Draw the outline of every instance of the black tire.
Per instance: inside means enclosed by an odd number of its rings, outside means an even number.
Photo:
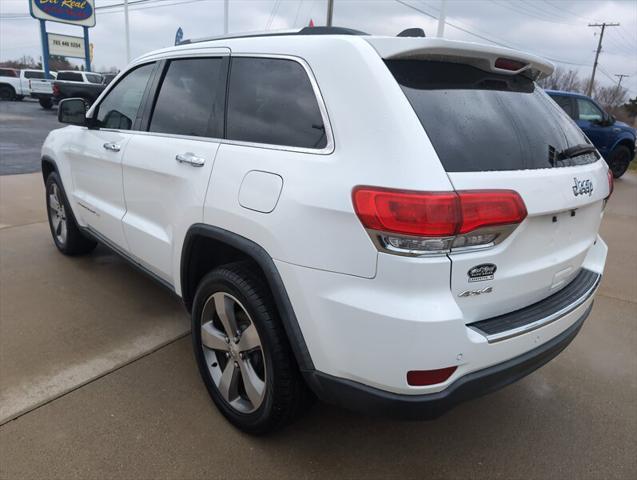
[[[40,106],[44,109],[46,110],[50,110],[52,108],[53,104],[52,100],[48,98],[40,98],[39,101]]]
[[[292,422],[308,409],[313,398],[301,376],[286,335],[280,321],[269,290],[262,279],[255,274],[250,262],[242,262],[222,266],[208,273],[199,283],[193,304],[192,315],[192,337],[195,358],[204,383],[213,401],[224,416],[239,429],[247,433],[258,435],[265,434],[279,429]],[[202,340],[202,320],[205,312],[204,308],[212,298],[213,294],[229,295],[240,302],[240,308],[245,310],[251,323],[255,326],[260,342],[259,351],[262,355],[265,388],[261,402],[257,409],[250,412],[241,412],[227,401],[213,379],[206,355]],[[233,362],[232,357],[225,353],[226,362]],[[216,311],[211,317],[205,317],[220,319]],[[224,358],[221,354],[218,358],[221,363]],[[217,367],[216,360],[210,367]],[[243,373],[241,376],[239,382],[243,382]],[[245,387],[243,396],[247,398]],[[238,362],[233,363],[238,369]],[[232,343],[228,338],[225,342]]]
[[[10,101],[14,99],[15,97],[15,90],[9,85],[0,85],[0,100],[6,101]]]
[[[60,180],[56,172],[51,172],[47,178],[46,183],[46,196],[47,214],[50,228],[53,240],[59,251],[66,255],[72,256],[84,254],[88,253],[95,249],[97,242],[84,236],[78,227],[67,199]],[[59,201],[54,201],[55,197]]]
[[[632,159],[631,156],[631,152],[629,148],[623,145],[619,145],[612,151],[608,157],[607,162],[612,173],[615,179],[620,178],[626,171]]]

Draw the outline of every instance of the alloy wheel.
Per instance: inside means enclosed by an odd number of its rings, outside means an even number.
[[[48,196],[49,217],[50,217],[52,228],[55,236],[59,243],[63,245],[66,243],[68,228],[65,210],[61,197],[60,190],[56,183],[52,183]]]
[[[251,413],[258,409],[265,397],[267,372],[261,340],[250,316],[239,300],[226,292],[216,292],[208,298],[203,308],[201,322],[201,344],[210,375],[221,395],[230,406],[241,413]]]

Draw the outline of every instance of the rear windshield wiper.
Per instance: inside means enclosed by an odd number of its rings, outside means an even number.
[[[574,146],[567,148],[561,151],[557,154],[557,158],[560,160],[568,159],[582,155],[588,153],[592,153],[596,152],[596,148],[590,144],[579,144]]]

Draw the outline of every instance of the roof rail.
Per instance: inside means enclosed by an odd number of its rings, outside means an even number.
[[[287,36],[296,35],[369,35],[368,33],[353,29],[341,27],[330,27],[321,26],[317,27],[305,27],[300,29],[288,30],[283,30],[268,32],[248,32],[217,36],[206,37],[195,39],[187,39],[182,41],[177,45],[182,45],[205,42],[209,41],[227,39],[249,38],[262,37]]]

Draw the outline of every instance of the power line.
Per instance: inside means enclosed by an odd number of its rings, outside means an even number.
[[[446,19],[445,23],[451,27],[473,36],[502,47],[515,49],[518,50],[523,50],[522,48],[506,43],[503,41],[498,41],[485,35],[482,35],[461,26]],[[414,10],[435,20],[439,18],[420,8],[410,4],[402,0],[394,0],[402,5]],[[579,63],[575,62],[558,59],[542,55],[546,59],[559,63],[569,65],[590,67],[590,64]]]

